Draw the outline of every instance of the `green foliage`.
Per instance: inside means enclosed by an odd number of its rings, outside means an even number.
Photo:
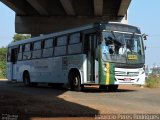
[[[2,60],[6,59],[7,48],[3,47],[1,48],[0,49],[0,60]]]
[[[13,42],[14,42],[26,39],[31,38],[31,35],[27,35],[19,34],[15,34],[13,38]]]
[[[0,78],[6,78],[6,62],[7,64],[6,60],[7,48],[3,47],[1,48],[0,49]],[[13,38],[13,42],[15,42],[21,40],[27,39],[31,37],[30,35],[16,34],[15,34]]]
[[[150,88],[156,88],[160,87],[160,76],[152,75],[148,77],[146,81],[146,86]]]
[[[7,48],[3,48],[5,47],[1,48],[0,49],[0,78],[5,78],[6,76],[6,60]]]

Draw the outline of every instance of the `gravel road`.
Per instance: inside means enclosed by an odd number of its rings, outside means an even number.
[[[22,83],[10,82],[2,80],[4,81],[0,81],[0,118],[10,117],[14,117],[20,119],[38,120],[45,119],[59,119],[64,120],[72,118],[77,120],[85,118],[87,120],[91,119],[95,119],[94,116],[100,114],[160,114],[160,88],[152,89],[146,88],[142,88],[138,86],[120,86],[116,92],[109,92],[102,90],[97,89],[98,86],[88,87],[82,92],[76,92],[72,91],[55,89],[46,85],[40,85],[37,87],[25,87]]]

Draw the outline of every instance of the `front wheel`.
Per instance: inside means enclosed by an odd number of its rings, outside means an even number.
[[[73,73],[70,73],[69,76],[69,81],[71,90],[76,91],[81,91],[83,87],[81,84],[80,77],[80,75],[76,73],[77,74]]]

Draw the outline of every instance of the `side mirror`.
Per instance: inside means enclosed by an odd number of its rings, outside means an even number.
[[[143,39],[146,40],[147,40],[147,38],[148,34],[147,36],[144,32],[144,34],[142,34]]]

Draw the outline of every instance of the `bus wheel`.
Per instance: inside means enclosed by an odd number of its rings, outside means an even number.
[[[75,73],[77,74],[73,73],[70,73],[69,75],[69,79],[70,87],[72,91],[81,91],[82,90],[80,81],[80,77],[79,74]]]
[[[108,87],[108,91],[112,91],[110,92],[115,91],[118,89],[118,85],[109,85]]]
[[[24,72],[23,78],[23,82],[25,86],[29,86],[30,84],[30,77],[28,72]]]

